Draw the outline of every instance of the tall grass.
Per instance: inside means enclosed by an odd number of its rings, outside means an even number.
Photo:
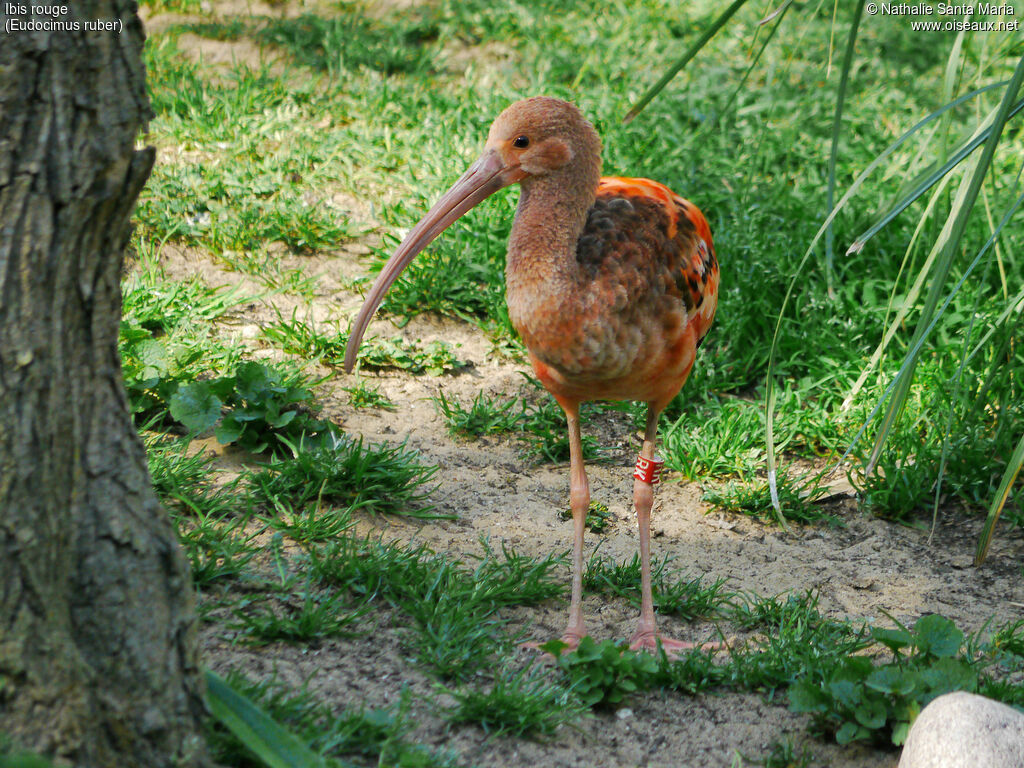
[[[859,452],[861,480],[869,487],[904,485],[908,471],[935,442],[918,447],[892,439],[911,398],[915,374],[930,333],[944,321],[963,337],[961,360],[952,381],[954,396],[943,398],[938,391],[927,408],[936,423],[945,414],[939,461],[920,488],[934,493],[934,509],[937,514],[956,430],[973,437],[999,435],[996,462],[972,463],[970,471],[982,475],[990,489],[1001,467],[1005,467],[999,489],[995,491],[976,561],[983,561],[993,525],[1007,499],[1024,458],[1020,449],[1007,458],[1007,441],[1022,431],[1019,409],[1008,399],[998,408],[979,407],[978,393],[992,394],[992,387],[1016,394],[1021,371],[1009,348],[1009,364],[996,376],[969,369],[967,352],[976,325],[988,325],[989,337],[1004,334],[1020,312],[1018,300],[1004,306],[1015,311],[979,318],[983,292],[976,292],[972,313],[949,310],[958,291],[1016,212],[1021,201],[1012,202],[1018,185],[1005,177],[1020,154],[1020,131],[1007,131],[1008,124],[1024,107],[1024,100],[1017,101],[1024,75],[1024,55],[1018,60],[1009,79],[1000,79],[1013,68],[1014,50],[1022,48],[1022,39],[1008,36],[995,46],[995,56],[973,58],[970,53],[989,49],[987,38],[970,38],[963,32],[946,40],[949,54],[938,94],[951,104],[931,113],[913,131],[941,115],[943,120],[917,151],[927,165],[874,225],[852,243],[847,255],[862,253],[866,243],[924,194],[938,184],[916,228],[907,255],[925,228],[932,243],[928,256],[918,268],[910,295],[897,300],[906,260],[891,283],[889,307],[901,303],[894,321],[844,402],[847,407],[894,338],[896,330],[909,313],[918,317],[898,370],[864,425],[870,425],[876,413],[884,407],[869,453]],[[824,267],[828,297],[834,298],[834,218],[867,174],[861,174],[837,207],[833,204],[846,95],[857,58],[857,36],[865,6],[859,1],[850,15],[847,44],[839,75],[828,165],[824,222],[800,261],[802,272],[824,231]],[[794,276],[780,309],[766,374],[766,433],[768,474],[773,504],[781,520],[777,489],[775,425],[776,403],[776,353],[784,339],[781,321],[799,278]],[[741,4],[737,0],[640,100],[626,116],[627,122],[635,117],[699,51]],[[951,106],[987,91],[999,102],[985,114],[980,107],[963,121],[965,137],[950,149],[949,138],[955,113],[948,111]],[[982,217],[978,200],[987,179],[984,215],[991,235],[952,289],[949,285],[954,265],[963,265],[962,252],[970,250],[980,228],[968,235],[968,223]],[[987,262],[998,262],[1004,303],[1007,298],[1005,258],[994,249]],[[898,453],[883,477],[876,475],[885,446]],[[999,199],[1005,207],[1000,225],[994,226],[990,198]],[[936,232],[935,221],[929,219],[948,206],[945,223]],[[959,173],[959,183],[951,197],[945,188],[954,173]],[[926,281],[930,286],[922,304],[914,302]],[[948,338],[930,346],[935,353],[950,345]],[[874,159],[870,171],[892,151],[892,146]],[[846,454],[857,448],[861,429]],[[970,157],[971,162],[958,172],[957,168]],[[970,94],[957,94],[973,85]]]

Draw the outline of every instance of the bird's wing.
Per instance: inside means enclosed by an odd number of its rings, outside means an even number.
[[[711,324],[717,302],[718,267],[709,225],[697,207],[658,182],[641,178],[605,177],[600,180],[596,198],[577,246],[577,259],[615,312],[622,314],[624,320],[634,313],[650,313],[652,303],[664,306],[666,321],[677,313],[671,310],[673,303],[685,316],[687,325],[692,323],[698,340],[706,333]]]

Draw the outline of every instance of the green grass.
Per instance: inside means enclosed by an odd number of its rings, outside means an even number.
[[[608,528],[611,522],[612,516],[607,506],[600,502],[592,500],[589,505],[585,517],[585,526],[587,530],[596,533],[602,533]],[[568,520],[572,519],[572,508],[563,510],[559,513],[559,517],[564,520]]]
[[[452,724],[469,723],[476,724],[489,735],[515,737],[551,737],[563,726],[580,718],[585,710],[578,699],[575,690],[551,681],[549,671],[544,667],[534,666],[516,671],[508,668],[499,670],[489,688],[466,687],[447,691],[455,702],[446,716]]]
[[[423,345],[397,336],[390,339],[370,337],[363,341],[359,358],[361,369],[374,371],[389,370],[400,370],[415,374],[426,373],[436,376],[457,371],[466,365],[458,359],[450,344],[442,341],[436,341]],[[311,324],[298,319],[294,313],[290,321],[279,316],[278,322],[263,328],[263,336],[286,351],[330,366],[341,366],[345,355],[348,334],[337,327],[333,333],[320,332]]]
[[[560,463],[569,460],[569,444],[565,415],[558,403],[545,394],[538,393],[527,398],[495,398],[479,393],[468,407],[442,393],[432,398],[438,412],[444,417],[450,435],[477,438],[486,435],[516,433],[523,441],[525,455],[537,462]],[[590,462],[604,458],[605,450],[592,435],[584,434],[582,438],[583,457]],[[584,403],[581,412],[583,418],[612,407],[602,403]],[[540,390],[540,384],[531,376],[527,379],[532,390]]]
[[[841,519],[825,510],[819,503],[823,494],[820,475],[808,473],[804,475],[784,471],[778,482],[777,490],[779,507],[785,521],[809,524],[823,522],[836,526],[845,525]],[[779,522],[767,480],[753,480],[745,482],[730,481],[723,486],[706,490],[703,498],[717,508],[771,522]]]
[[[671,558],[653,558],[651,566],[652,593],[656,611],[663,615],[674,615],[688,621],[717,615],[723,607],[729,604],[733,595],[725,590],[725,580],[717,580],[707,585],[703,583],[700,577],[689,581],[681,577],[678,569],[670,567]],[[638,555],[634,555],[631,560],[618,563],[595,552],[584,566],[583,583],[586,589],[626,598],[636,606],[640,605],[640,561]]]
[[[998,104],[999,89],[968,100],[895,149],[833,220],[827,246],[808,250],[832,203],[895,137],[957,95],[1009,77],[1022,45],[1008,36],[966,35],[953,57],[953,34],[913,35],[905,25],[861,23],[851,69],[838,63],[852,22],[847,6],[790,8],[769,40],[756,26],[763,10],[748,3],[631,124],[619,119],[722,10],[721,4],[642,0],[627,7],[601,0],[552,9],[548,1],[441,0],[391,14],[352,4],[295,17],[192,17],[151,35],[145,53],[159,161],[139,203],[134,246],[140,262],[125,281],[121,352],[129,404],[147,443],[154,486],[177,523],[208,622],[235,622],[239,640],[315,644],[374,627],[376,608],[399,619],[394,643],[452,697],[441,718],[506,736],[550,736],[582,713],[570,667],[594,676],[586,703],[622,701],[657,687],[685,696],[705,691],[756,691],[777,699],[805,680],[827,693],[813,705],[824,732],[863,737],[850,722],[890,739],[899,716],[870,728],[828,696],[835,669],[864,681],[888,661],[855,661],[878,646],[871,629],[823,616],[813,592],[765,598],[732,594],[723,582],[694,579],[666,559],[655,560],[654,597],[660,613],[737,628],[748,637],[725,656],[696,651],[669,665],[603,642],[566,661],[564,678],[499,665],[523,634],[522,608],[565,598],[565,560],[485,546],[478,560],[359,537],[352,526],[367,514],[434,516],[436,468],[401,443],[376,445],[342,433],[337,409],[390,407],[368,375],[329,400],[306,367],[339,365],[347,339],[344,316],[317,323],[305,309],[264,324],[260,338],[238,339],[234,323],[280,293],[309,306],[334,290],[317,277],[340,248],[372,231],[371,271],[480,150],[491,118],[512,100],[540,92],[575,100],[603,134],[605,173],[655,177],[696,202],[709,217],[723,271],[719,311],[688,382],[662,418],[662,452],[670,469],[704,485],[716,506],[764,519],[773,517],[765,475],[766,380],[776,317],[781,315],[773,362],[773,446],[785,463],[832,467],[893,381],[934,296],[968,276],[935,324],[873,474],[852,473],[863,508],[886,518],[911,522],[941,497],[944,508],[987,509],[1024,425],[1024,356],[1016,332],[1023,247],[1020,210],[1010,216],[973,273],[968,266],[1019,194],[1020,118],[1010,124],[979,191],[979,203],[939,281],[932,250],[968,167],[893,218],[858,253],[843,253]],[[501,357],[524,360],[504,305],[504,254],[517,191],[505,190],[463,218],[423,253],[389,293],[381,310],[400,323],[430,311],[478,324]],[[304,692],[262,683],[246,689],[313,749],[335,761],[390,765],[457,765],[458,758],[412,744],[408,693],[393,708],[329,710]],[[533,388],[460,402],[442,392],[434,403],[453,436],[509,435],[536,461],[563,462],[569,457],[563,413],[535,382]],[[405,375],[465,375],[456,347],[406,338],[369,337],[360,352],[360,370]],[[984,642],[973,634],[956,653],[978,671],[977,690],[1020,706],[1021,627],[1006,625]],[[166,276],[159,266],[171,244],[237,271],[258,291],[209,287],[197,279]],[[611,601],[638,601],[639,563],[593,557],[586,568],[586,586]],[[183,49],[182,34],[262,45],[273,65],[195,63]],[[787,521],[817,522],[813,479],[780,472],[779,498]],[[243,466],[225,474],[190,441],[212,429]],[[243,746],[216,726],[214,756],[225,765],[255,765]],[[881,417],[867,428],[849,458],[862,467],[871,459]],[[1024,497],[1020,478],[1009,486],[1003,519],[1020,524]],[[150,11],[201,13],[193,0],[152,0]],[[807,763],[781,741],[765,764]],[[841,115],[833,109],[842,71],[850,78]],[[585,426],[614,406],[585,404]],[[600,459],[602,446],[585,430],[585,454]],[[615,406],[642,427],[643,406]],[[273,531],[270,566],[262,536]],[[367,281],[340,279],[348,290]]]
[[[501,615],[504,608],[539,604],[564,595],[564,557],[530,558],[503,544],[499,553],[484,539],[480,556],[462,561],[430,551],[356,536],[349,512],[333,513],[316,506],[289,513],[280,498],[270,523],[281,530],[260,550],[251,541],[264,530],[238,509],[253,504],[211,487],[202,457],[185,457],[179,440],[156,444],[151,460],[161,495],[175,507],[197,580],[203,586],[245,579],[246,595],[205,614],[207,621],[218,621],[236,642],[259,645],[285,641],[310,646],[372,630],[383,608],[401,614],[400,644],[421,668],[443,683],[450,700],[441,713],[453,725],[474,723],[491,735],[548,737],[593,707],[623,707],[644,691],[659,687],[687,695],[714,690],[755,691],[773,698],[786,691],[794,709],[813,713],[817,729],[839,740],[901,740],[909,717],[943,690],[968,689],[1017,705],[1024,703],[1019,674],[1024,667],[1024,621],[1011,622],[967,637],[942,616],[926,616],[911,630],[870,627],[821,615],[814,592],[763,598],[726,592],[723,582],[689,581],[666,560],[655,560],[653,572],[655,602],[659,613],[690,621],[711,617],[747,635],[721,654],[696,649],[674,662],[628,651],[620,642],[587,640],[574,652],[560,654],[557,666],[564,678],[527,668],[495,667],[495,660],[509,656],[524,634]],[[405,728],[390,713],[378,712],[362,723],[365,712],[353,712],[317,726],[346,736],[326,741],[343,754],[381,755],[385,749],[403,749]],[[635,603],[639,580],[638,559],[620,563],[594,556],[586,567],[585,588]],[[301,736],[308,721],[288,708],[270,705],[276,719]],[[212,739],[227,755],[244,749],[216,728]],[[273,577],[250,563],[259,550],[271,553]],[[307,556],[286,555],[281,532],[305,546]],[[864,651],[887,649],[893,661],[873,660]],[[311,535],[317,520],[333,527],[329,536]],[[303,737],[316,752],[328,748],[308,735]],[[455,760],[423,753],[423,759]],[[204,506],[221,518],[203,514]]]
[[[526,407],[520,400],[518,410],[514,407],[515,403],[501,400],[488,396],[483,392],[478,393],[471,404],[466,408],[454,399],[450,401],[442,390],[433,400],[438,411],[445,419],[449,433],[454,436],[458,435],[477,438],[485,435],[510,433],[520,429]]]
[[[408,633],[407,643],[418,663],[443,680],[463,680],[490,665],[497,654],[510,651],[513,640],[503,632],[506,622],[496,614],[502,606],[533,604],[561,594],[565,586],[552,580],[552,572],[560,560],[550,557],[538,560],[524,557],[504,546],[500,556],[485,545],[485,553],[473,570],[422,547],[412,550],[349,537],[310,551],[312,572],[321,583],[359,595],[383,600],[408,616],[415,629]]]
[[[351,626],[359,621],[366,612],[365,608],[350,608],[344,601],[344,595],[334,595],[314,591],[308,583],[303,593],[297,596],[272,597],[255,601],[246,601],[233,609],[237,621],[227,627],[238,632],[238,638],[243,642],[254,645],[262,645],[278,641],[317,645],[322,639],[354,637],[357,633]]]
[[[272,514],[266,519],[269,525],[298,543],[306,545],[333,540],[349,531],[355,524],[352,518],[352,509],[323,509],[320,504],[322,498],[316,503],[309,503],[304,507],[297,510],[279,495],[271,498]]]
[[[258,554],[259,548],[255,540],[259,532],[247,530],[248,518],[198,511],[186,518],[179,517],[177,521],[181,543],[190,563],[193,584],[200,589],[225,580],[236,578],[246,572],[249,562]]]
[[[278,501],[284,500],[293,507],[300,508],[311,502],[328,502],[352,510],[359,509],[382,514],[392,513],[423,517],[436,517],[429,502],[430,482],[438,467],[420,465],[418,453],[403,446],[365,446],[362,438],[356,439],[331,431],[316,439],[300,437],[296,443],[287,443],[290,455],[273,461],[249,475],[250,492],[255,501],[271,507]]]

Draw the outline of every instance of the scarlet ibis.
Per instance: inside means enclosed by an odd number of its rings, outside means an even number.
[[[708,223],[697,207],[657,182],[641,178],[601,177],[601,142],[597,132],[574,105],[554,98],[536,97],[513,103],[492,124],[483,154],[405,237],[375,281],[350,331],[344,368],[351,372],[365,328],[391,285],[415,256],[458,218],[496,191],[517,182],[522,188],[507,250],[506,287],[510,320],[526,344],[535,374],[566,412],[570,448],[570,500],[574,526],[571,605],[563,640],[573,649],[586,632],[582,609],[583,536],[590,494],[582,456],[579,416],[580,403],[592,400],[634,400],[648,403],[643,445],[634,472],[634,500],[638,522],[641,563],[641,615],[630,648],[655,651],[659,642],[670,655],[693,645],[663,636],[657,631],[650,577],[650,519],[654,490],[663,461],[655,456],[658,416],[682,387],[694,362],[696,351],[716,312],[719,271]]]

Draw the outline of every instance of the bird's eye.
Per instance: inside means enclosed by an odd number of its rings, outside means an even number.
[[[525,148],[529,146],[529,138],[524,135],[520,135],[514,139],[512,143],[514,147],[519,148]]]

